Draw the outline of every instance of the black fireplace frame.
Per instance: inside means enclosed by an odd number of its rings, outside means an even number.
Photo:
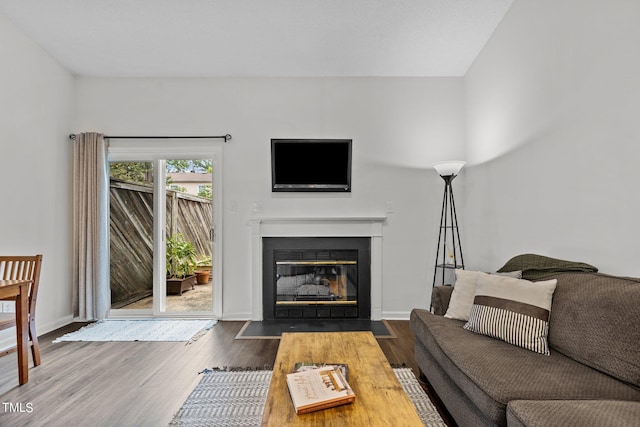
[[[362,319],[367,320],[371,318],[371,237],[344,237],[262,237],[263,281],[263,320],[292,319],[324,319],[329,318]],[[332,253],[349,250],[357,250],[357,272],[358,276],[357,309],[355,314],[353,305],[332,304],[329,311],[326,306],[312,304],[304,305],[289,309],[277,309],[276,304],[276,267],[274,255],[276,251],[289,251],[296,252],[308,250],[318,252],[319,259],[332,259]]]

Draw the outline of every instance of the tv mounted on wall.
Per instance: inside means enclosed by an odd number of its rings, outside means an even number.
[[[272,192],[351,192],[351,153],[352,139],[271,139],[272,176]]]

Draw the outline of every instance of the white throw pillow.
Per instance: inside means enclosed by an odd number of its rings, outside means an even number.
[[[469,271],[461,269],[455,269],[456,281],[452,293],[449,305],[444,317],[454,319],[468,321],[474,299],[478,277],[481,275],[490,276],[486,273],[477,271]],[[498,273],[496,274],[517,278],[521,278],[522,271],[516,271],[507,273]]]
[[[486,274],[476,271],[470,271],[459,269],[455,269],[456,279],[449,305],[445,314],[444,317],[448,318],[468,321],[475,293],[478,274]]]

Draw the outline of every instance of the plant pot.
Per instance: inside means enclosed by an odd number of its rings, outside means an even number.
[[[182,291],[193,289],[197,281],[196,275],[192,275],[185,278],[166,278],[166,290],[167,294],[175,294],[182,295]]]
[[[199,270],[195,272],[197,280],[197,284],[202,285],[207,284],[209,281],[211,271],[201,270]]]

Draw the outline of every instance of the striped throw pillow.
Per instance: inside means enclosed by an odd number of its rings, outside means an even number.
[[[474,299],[469,319],[464,328],[470,331],[499,339],[511,344],[545,355],[550,355],[547,340],[549,320],[553,294],[557,283],[557,279],[536,282],[500,276],[482,275],[478,277]]]

